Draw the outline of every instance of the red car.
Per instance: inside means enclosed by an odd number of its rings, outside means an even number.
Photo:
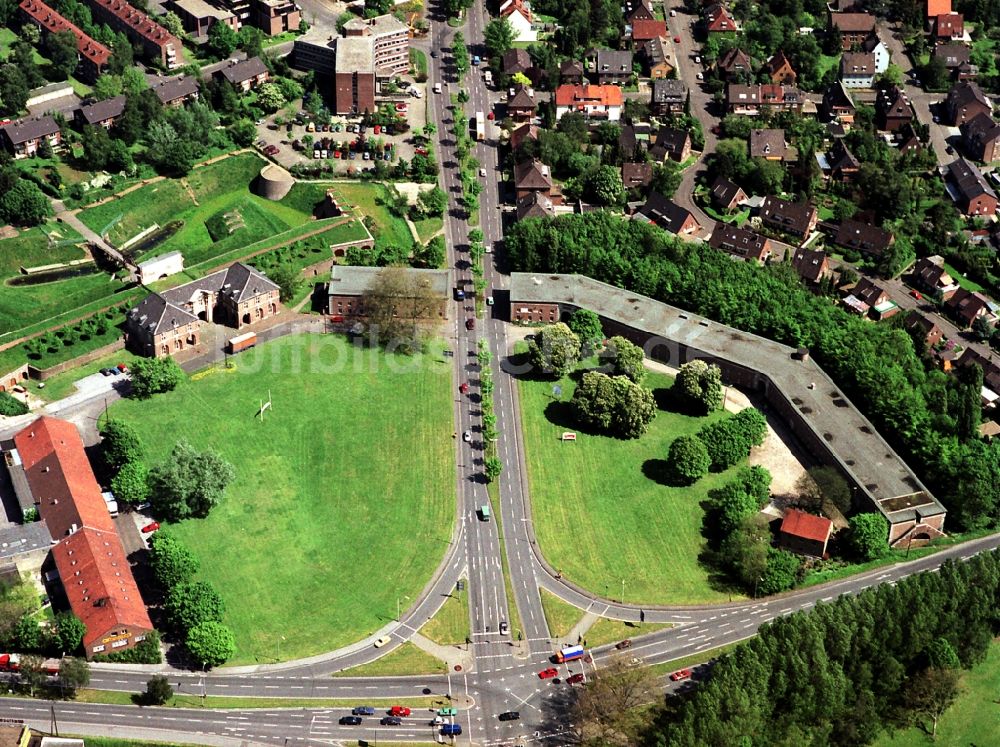
[[[669,675],[670,680],[675,681],[679,681],[689,679],[692,675],[691,669],[681,669]]]
[[[621,650],[629,648],[632,646],[632,641],[629,639],[624,639],[616,644],[616,649]]]
[[[572,675],[566,679],[566,682],[571,685],[581,683],[584,681],[584,673],[578,673]]]
[[[487,119],[491,121],[495,120],[495,115],[493,111],[490,111],[487,115]]]
[[[415,147],[414,152],[419,155],[426,156],[428,155],[428,150],[424,148],[416,148]]]
[[[543,680],[555,678],[558,674],[558,669],[554,667],[551,667],[538,672],[538,677]]]
[[[150,533],[155,531],[159,529],[160,527],[159,523],[155,521],[141,528],[141,533]]]
[[[469,384],[464,382],[459,386],[460,393],[465,394],[469,393]]]
[[[919,291],[915,290],[910,290],[910,295],[917,300],[922,300],[922,295]]]
[[[678,36],[674,36],[673,39],[674,43],[678,43],[678,45],[681,41],[681,38]]]
[[[411,709],[408,707],[395,705],[390,708],[390,715],[398,717],[408,717],[411,713]]]

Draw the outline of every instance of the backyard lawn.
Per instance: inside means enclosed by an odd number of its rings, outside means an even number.
[[[694,433],[723,413],[699,419],[660,408],[647,433],[641,439],[623,440],[579,432],[576,442],[562,442],[559,435],[568,430],[577,430],[568,412],[568,403],[577,384],[569,376],[560,381],[522,379],[519,383],[523,428],[535,526],[539,544],[548,561],[565,576],[592,592],[616,600],[621,597],[624,578],[626,603],[685,604],[728,601],[730,591],[712,584],[709,571],[697,561],[705,545],[701,530],[707,491],[723,486],[736,469],[706,476],[689,488],[668,487],[659,481],[669,443],[679,435]],[[673,379],[661,374],[647,373],[645,384],[662,402]],[[562,386],[561,402],[553,398],[553,384]]]
[[[402,358],[351,346],[341,337],[304,335],[280,339],[239,355],[233,369],[215,368],[197,373],[173,392],[144,401],[125,400],[113,406],[110,417],[129,421],[140,431],[154,464],[165,458],[181,435],[197,448],[214,448],[236,467],[236,479],[210,517],[169,527],[201,559],[201,578],[214,584],[226,602],[226,622],[236,634],[237,654],[230,664],[287,660],[337,648],[371,634],[395,617],[398,597],[417,597],[447,548],[455,510],[450,367],[438,353]],[[263,424],[256,416],[260,400],[272,396],[273,406]]]

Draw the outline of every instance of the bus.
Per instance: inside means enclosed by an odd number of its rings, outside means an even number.
[[[586,652],[582,645],[574,645],[576,646],[563,647],[556,655],[556,663],[563,663],[584,658]]]
[[[476,113],[473,123],[476,135],[476,141],[484,141],[486,137],[486,119],[482,111]]]

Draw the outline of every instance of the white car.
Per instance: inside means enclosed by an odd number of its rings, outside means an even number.
[[[482,177],[486,177],[487,175],[487,170],[484,168],[480,168],[479,171],[479,176]]]
[[[472,439],[472,435],[471,431],[466,430],[463,434],[463,441],[469,443],[471,443]]]
[[[702,81],[704,80],[704,76],[702,72],[698,72],[696,76],[696,77],[698,81]]]
[[[391,640],[391,636],[382,636],[377,639],[374,644],[374,648],[379,648],[383,647],[388,644]]]

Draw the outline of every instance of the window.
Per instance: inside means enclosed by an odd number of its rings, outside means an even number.
[[[106,647],[104,646],[106,645],[100,644],[102,645],[97,645],[93,647],[93,652],[95,653],[99,653],[104,651]]]
[[[115,641],[111,644],[112,648],[119,648],[128,645],[129,642],[128,639],[124,639]]]

